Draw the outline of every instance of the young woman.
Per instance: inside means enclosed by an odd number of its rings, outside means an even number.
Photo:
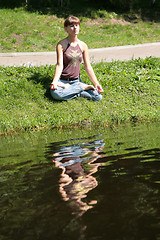
[[[68,35],[65,39],[61,40],[57,45],[56,49],[57,55],[57,63],[53,80],[51,84],[51,94],[54,99],[59,100],[67,100],[72,99],[76,97],[83,97],[92,100],[97,101],[102,99],[102,96],[103,90],[96,77],[90,63],[89,59],[88,48],[86,44],[78,39],[78,35],[80,28],[80,20],[74,16],[70,16],[65,20],[64,24],[64,28]],[[80,64],[83,60],[85,67],[87,73],[94,85],[88,85],[82,82],[80,78]]]

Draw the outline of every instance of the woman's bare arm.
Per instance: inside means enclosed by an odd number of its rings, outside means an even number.
[[[63,52],[62,45],[59,43],[58,43],[56,48],[57,56],[57,62],[55,70],[55,72],[53,80],[51,84],[51,89],[54,90],[52,89],[57,89],[57,83],[61,75],[63,68]]]
[[[103,90],[96,77],[92,67],[90,63],[88,49],[87,45],[84,42],[82,46],[83,48],[83,59],[85,67],[86,72],[91,80],[95,86],[98,92],[101,93],[103,92]]]

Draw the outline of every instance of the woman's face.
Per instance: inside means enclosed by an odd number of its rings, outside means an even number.
[[[74,23],[66,27],[65,28],[65,29],[69,35],[78,35],[79,34],[80,26],[79,24],[75,23]]]

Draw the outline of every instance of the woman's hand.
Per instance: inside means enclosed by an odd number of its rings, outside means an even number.
[[[51,90],[53,90],[57,89],[57,84],[53,82],[51,84]]]
[[[100,84],[96,84],[98,85],[95,85],[96,89],[99,93],[103,93],[104,92]]]
[[[66,83],[68,84],[65,84],[61,82],[56,83],[52,82],[51,85],[51,90],[56,90],[57,88],[58,87],[65,88],[65,89],[70,87],[70,84]]]

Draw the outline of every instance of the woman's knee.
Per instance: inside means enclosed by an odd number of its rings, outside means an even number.
[[[62,94],[57,90],[51,90],[50,92],[52,97],[56,100],[63,100]]]
[[[93,101],[98,101],[102,100],[102,95],[100,93],[99,94],[97,90],[91,91],[93,90],[88,91],[90,92],[91,98]]]
[[[102,100],[102,95],[98,93],[99,94],[94,95],[93,98],[94,101],[98,101]]]

